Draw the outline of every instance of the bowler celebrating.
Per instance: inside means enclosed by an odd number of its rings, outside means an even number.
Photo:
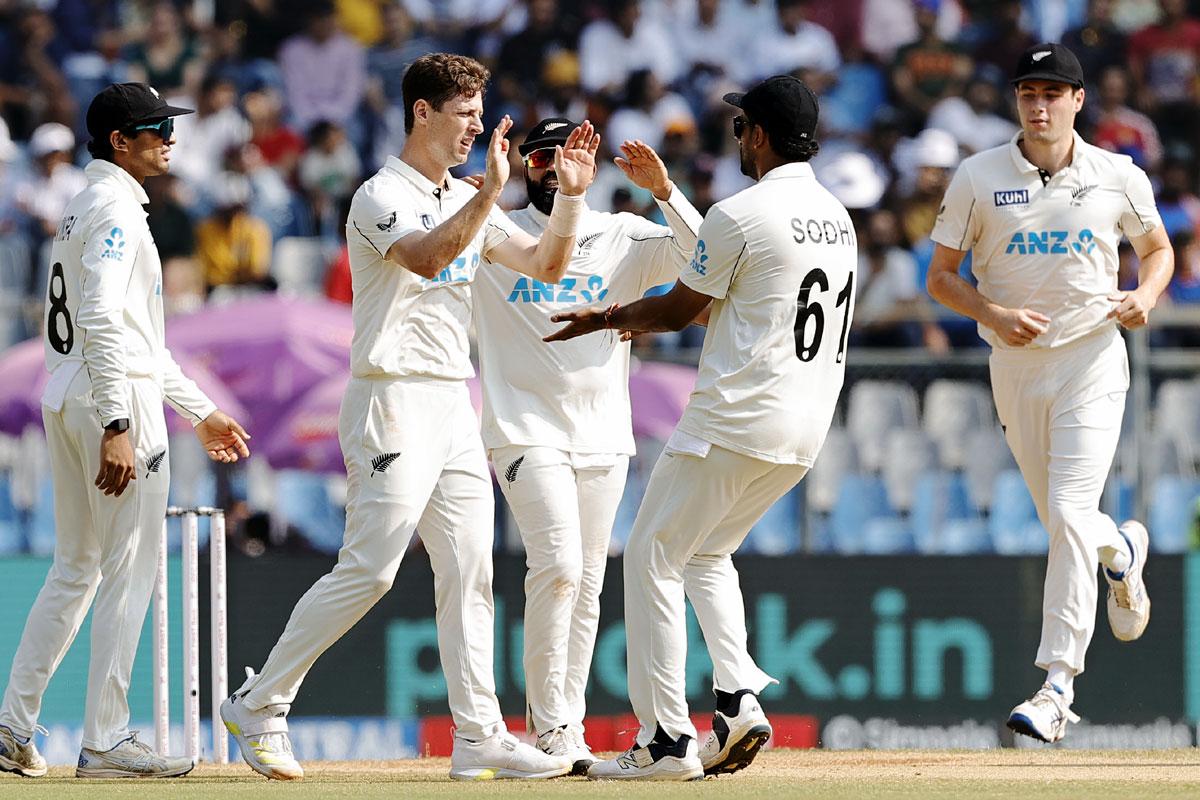
[[[1072,130],[1084,100],[1084,75],[1075,54],[1060,44],[1033,46],[1021,56],[1013,81],[1022,129],[1009,143],[963,160],[949,187],[932,234],[936,247],[928,278],[928,291],[939,302],[978,321],[980,335],[991,345],[991,381],[1000,422],[1050,538],[1043,598],[1043,627],[1035,664],[1048,672],[1044,683],[1031,698],[1013,709],[1007,725],[1015,731],[1049,743],[1060,740],[1076,716],[1071,710],[1074,677],[1082,671],[1096,616],[1098,562],[1108,584],[1108,619],[1115,637],[1126,642],[1140,638],[1149,620],[1150,602],[1143,580],[1149,534],[1139,521],[1116,525],[1098,506],[1119,438],[1129,376],[1126,350],[1117,329],[1143,327],[1173,272],[1173,251],[1156,209],[1149,179],[1129,158],[1089,145]],[[1139,286],[1131,292],[1117,291],[1118,245],[1127,236],[1140,259]],[[969,250],[978,290],[959,276],[957,269]]]

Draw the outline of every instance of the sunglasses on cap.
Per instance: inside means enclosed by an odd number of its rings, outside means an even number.
[[[153,131],[164,141],[170,141],[173,135],[174,126],[174,122],[173,118],[166,118],[159,121],[137,125],[130,129],[135,135],[142,131]]]
[[[546,169],[554,164],[555,148],[542,148],[530,152],[525,157],[524,161],[527,168],[534,169]]]
[[[734,139],[740,139],[746,128],[751,124],[747,117],[743,115],[736,115],[732,121]]]

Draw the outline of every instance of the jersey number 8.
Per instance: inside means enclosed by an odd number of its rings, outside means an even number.
[[[797,358],[805,363],[811,361],[816,357],[823,339],[825,320],[824,311],[819,303],[809,297],[815,288],[822,292],[830,290],[828,277],[822,269],[817,268],[810,271],[803,279],[797,299],[797,314],[794,326],[794,332]],[[854,276],[853,272],[848,274],[846,284],[836,298],[835,307],[845,306],[836,359],[836,363],[842,363],[845,353],[850,307],[850,300]]]
[[[49,283],[49,310],[47,324],[47,337],[52,348],[63,355],[71,353],[74,341],[74,332],[70,312],[67,306],[66,287],[62,263],[55,263],[52,267]],[[65,328],[65,335],[60,329],[60,319],[62,328]]]

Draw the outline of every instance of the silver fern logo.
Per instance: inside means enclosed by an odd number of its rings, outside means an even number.
[[[151,474],[159,473],[167,451],[164,449],[158,453],[151,455],[147,460],[147,471],[146,475],[147,479]]]
[[[400,457],[401,452],[395,452],[391,453],[383,453],[373,458],[371,462],[373,469],[371,474],[372,478],[376,473],[385,473],[394,461]]]
[[[520,456],[509,465],[505,472],[505,478],[509,484],[513,483],[517,477],[518,471],[524,459],[524,456]]]

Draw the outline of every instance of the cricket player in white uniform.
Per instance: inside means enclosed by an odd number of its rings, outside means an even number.
[[[795,77],[776,76],[725,100],[744,111],[733,121],[744,172],[758,183],[712,207],[701,227],[694,257],[670,293],[623,306],[556,314],[551,320],[573,323],[546,339],[554,342],[606,328],[634,331],[679,330],[712,303],[695,390],[681,420],[654,469],[625,552],[624,573],[629,690],[640,729],[633,747],[617,758],[592,765],[590,778],[687,780],[747,767],[772,731],[756,697],[773,679],[758,668],[748,651],[742,595],[731,555],[768,508],[794,487],[812,465],[827,434],[844,378],[846,339],[852,316],[858,252],[851,218],[836,198],[817,183],[807,161],[816,153],[817,97]],[[686,702],[684,679],[686,654],[685,591],[694,608],[713,662],[717,709],[710,738],[698,749]]]
[[[94,607],[83,738],[76,774],[80,777],[172,777],[188,773],[193,761],[156,754],[129,730],[128,690],[134,658],[156,576],[170,478],[163,400],[192,422],[197,436],[212,459],[228,463],[249,455],[244,429],[217,408],[181,371],[164,344],[161,263],[146,221],[144,178],[168,172],[175,116],[192,112],[167,105],[148,85],[128,83],[107,86],[90,104],[86,119],[94,158],[85,169],[89,186],[69,203],[52,244],[44,337],[46,366],[51,375],[41,400],[54,486],[56,538],[53,565],[29,615],[0,708],[0,769],[34,777],[46,774],[46,765],[32,742],[45,689],[90,609]]]
[[[495,128],[488,146],[486,174],[480,190],[450,176],[448,169],[465,162],[481,125],[486,68],[470,58],[441,53],[414,60],[403,80],[407,138],[399,158],[393,157],[354,194],[347,225],[353,288],[352,378],[342,405],[338,433],[348,472],[347,526],[337,566],[305,593],[262,669],[222,705],[222,716],[252,768],[273,779],[302,778],[287,737],[286,714],[312,664],[389,590],[415,530],[419,531],[434,571],[439,651],[456,729],[450,776],[459,779],[555,777],[571,772],[572,762],[520,742],[506,731],[494,688],[492,568],[493,502],[491,478],[465,381],[473,375],[467,335],[472,313],[472,283],[483,257],[520,266],[530,277],[547,284],[559,282],[569,264],[586,188],[593,178],[598,137],[586,121],[554,153],[561,189],[541,239],[526,234],[494,206],[508,175],[508,117]]]
[[[584,740],[585,693],[599,621],[599,604],[612,526],[625,484],[629,458],[634,452],[628,384],[630,345],[615,335],[587,337],[550,348],[541,339],[554,331],[548,313],[600,302],[625,304],[641,298],[650,287],[674,281],[694,249],[701,216],[671,183],[667,170],[652,148],[640,142],[626,142],[616,163],[635,184],[652,192],[669,226],[663,227],[634,214],[584,211],[577,230],[578,247],[565,275],[555,284],[544,284],[500,264],[480,271],[476,280],[475,307],[483,391],[483,439],[527,552],[524,658],[528,727],[545,753],[570,756],[579,775],[595,760]],[[577,125],[567,119],[551,118],[537,124],[521,146],[530,205],[508,216],[527,233],[539,237],[547,226],[559,185],[553,156]]]
[[[1022,56],[1013,81],[1022,129],[1010,143],[964,159],[949,187],[932,234],[936,247],[928,278],[929,293],[941,303],[978,321],[981,336],[992,346],[991,379],[1000,422],[1050,538],[1043,601],[1043,628],[1035,664],[1048,672],[1042,688],[1012,711],[1007,725],[1015,731],[1049,743],[1063,738],[1068,721],[1079,720],[1071,710],[1074,676],[1082,672],[1096,617],[1098,561],[1108,583],[1108,619],[1114,635],[1123,642],[1139,639],[1149,619],[1150,601],[1141,575],[1148,555],[1148,531],[1132,519],[1119,527],[1098,506],[1118,441],[1128,384],[1128,363],[1118,325],[1131,329],[1143,326],[1173,272],[1173,250],[1161,224],[1148,177],[1126,157],[1086,144],[1072,129],[1084,101],[1083,74],[1076,56],[1060,44],[1034,46]],[[1127,236],[1140,259],[1139,288],[1129,292],[1117,291],[1118,245]],[[972,251],[977,290],[957,274],[966,251]]]

